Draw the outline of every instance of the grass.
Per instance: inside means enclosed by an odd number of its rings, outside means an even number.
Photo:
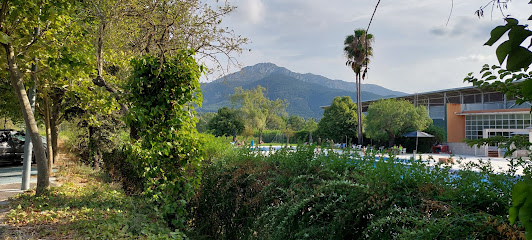
[[[35,196],[34,192],[30,191],[12,198],[9,205],[11,209],[5,216],[6,229],[0,238],[5,239],[138,239],[169,239],[176,236],[166,225],[153,206],[148,205],[141,197],[129,196],[124,193],[119,185],[110,182],[105,174],[95,171],[88,167],[70,162],[64,162],[59,168],[56,176],[62,186],[52,188],[42,196]]]

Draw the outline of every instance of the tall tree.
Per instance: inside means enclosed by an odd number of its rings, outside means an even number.
[[[287,123],[290,127],[292,129],[295,131],[299,131],[303,129],[305,126],[305,119],[300,116],[294,115],[292,115],[288,118]]]
[[[345,38],[344,43],[344,52],[348,60],[347,59],[346,65],[350,67],[354,71],[356,76],[357,104],[357,117],[358,121],[357,128],[357,132],[358,144],[362,144],[363,139],[362,132],[362,125],[361,88],[361,80],[364,79],[368,69],[369,57],[373,55],[372,50],[372,44],[374,39],[372,34],[367,34],[365,29],[356,29],[353,35],[349,35]]]
[[[123,97],[124,82],[128,78],[130,66],[126,65],[128,59],[134,56],[150,54],[158,57],[163,60],[179,54],[181,49],[191,49],[195,51],[195,57],[198,62],[208,62],[217,63],[215,68],[224,72],[224,67],[221,58],[228,59],[228,67],[237,61],[233,56],[242,52],[242,45],[247,43],[247,39],[236,34],[231,29],[222,27],[222,19],[236,8],[225,1],[216,2],[216,4],[206,4],[204,0],[179,1],[143,0],[92,0],[87,10],[88,15],[95,18],[98,26],[94,30],[94,37],[96,49],[96,62],[97,76],[93,79],[93,83],[109,92],[120,106],[122,114],[126,114],[129,110],[129,106]],[[130,125],[130,137],[137,139],[137,130],[135,125]],[[207,69],[206,73],[214,71],[214,69]]]
[[[69,10],[72,5],[70,1],[59,0],[52,3],[36,0],[18,0],[14,1],[10,0],[4,0],[0,2],[0,41],[6,61],[1,63],[9,74],[11,84],[15,90],[23,115],[31,140],[34,144],[35,155],[38,171],[37,187],[36,191],[38,195],[42,194],[49,185],[49,177],[48,164],[45,152],[33,112],[31,110],[30,104],[25,87],[24,79],[28,77],[26,74],[31,72],[29,68],[34,59],[49,56],[48,47],[59,41],[54,35],[49,33],[65,26],[65,12]],[[37,28],[43,29],[37,36],[31,33]]]
[[[259,130],[259,142],[262,142],[262,133],[268,122],[276,121],[280,115],[285,115],[287,103],[283,100],[277,99],[273,101],[264,96],[264,90],[266,89],[258,85],[256,89],[248,90],[243,90],[241,87],[235,88],[235,93],[231,97],[234,106],[238,106],[245,120],[247,129],[251,128]]]
[[[350,139],[354,139],[356,136],[357,122],[357,108],[356,104],[352,102],[351,98],[347,96],[343,96],[334,98],[334,99],[329,107],[325,109],[323,117],[318,124],[318,135],[322,138],[329,138],[337,142],[345,140],[346,136]]]
[[[395,138],[409,129],[413,128],[417,130],[425,130],[432,122],[425,107],[421,106],[416,107],[411,103],[405,100],[389,99],[382,99],[373,103],[369,106],[366,118],[365,130],[368,137],[377,140],[388,140],[390,146],[394,145]]]
[[[240,134],[244,129],[244,122],[239,113],[236,111],[227,107],[223,107],[218,110],[216,116],[209,121],[208,125],[208,129],[213,131],[214,136],[232,136],[235,138],[237,134]]]

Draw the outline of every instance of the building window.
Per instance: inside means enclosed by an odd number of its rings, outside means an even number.
[[[466,116],[465,121],[466,125],[465,127],[466,139],[474,139],[483,138],[483,129],[524,129],[530,126],[532,115],[530,114],[525,113],[521,114],[504,114],[482,115],[470,115]],[[489,136],[511,136],[511,132],[492,132]]]

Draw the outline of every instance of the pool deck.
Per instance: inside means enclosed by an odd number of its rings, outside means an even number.
[[[416,159],[420,158],[424,161],[426,161],[433,165],[438,163],[440,158],[444,161],[452,157],[454,163],[443,163],[451,165],[451,169],[456,170],[461,169],[460,164],[464,164],[472,162],[474,163],[485,162],[489,162],[493,168],[495,172],[501,173],[506,172],[510,169],[509,164],[510,163],[509,158],[486,157],[466,155],[439,154],[426,153],[422,153],[420,154],[416,154]],[[412,153],[408,154],[401,154],[396,156],[396,158],[403,159],[409,159],[413,157]],[[522,167],[519,167],[516,173],[519,175],[523,175]],[[388,157],[388,153],[380,156]],[[527,157],[523,159],[528,159]]]
[[[453,162],[451,163],[443,163],[451,165],[451,169],[456,170],[462,169],[461,165],[466,164],[471,162],[475,163],[484,162],[489,162],[493,168],[494,172],[501,173],[509,171],[509,158],[504,158],[486,157],[466,155],[442,154],[420,153],[416,155],[416,160],[420,158],[424,161],[429,163],[429,165],[434,165],[439,163],[441,157],[442,160],[451,158],[452,156]],[[405,154],[400,154],[395,156],[396,158],[401,159],[409,159],[413,157],[413,153],[409,153]],[[520,166],[515,173],[519,175],[523,175],[523,170]],[[386,158],[390,156],[387,154],[376,154],[376,156]],[[344,151],[340,149],[334,149],[334,151],[341,154]],[[270,146],[275,150],[276,150],[284,146]],[[269,155],[269,151],[261,151],[264,156]],[[326,151],[329,149],[320,149],[320,151]]]

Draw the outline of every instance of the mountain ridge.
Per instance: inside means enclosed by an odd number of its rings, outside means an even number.
[[[241,87],[246,90],[253,89],[260,85],[266,89],[265,96],[270,99],[274,100],[278,98],[287,100],[289,104],[286,111],[291,115],[295,114],[307,118],[312,117],[317,119],[321,118],[324,110],[319,107],[329,105],[336,96],[350,96],[355,102],[356,98],[356,87],[354,83],[340,80],[332,80],[322,76],[309,73],[303,74],[293,72],[284,67],[280,67],[272,63],[260,63],[255,65],[244,67],[241,71],[229,74],[212,82],[205,83],[201,83],[203,94],[204,102],[202,107],[198,109],[198,112],[215,112],[219,108],[226,106],[231,107],[229,96],[234,93],[234,88]],[[362,95],[362,100],[370,100],[407,94],[401,92],[390,90],[374,84],[363,84],[361,93]]]

